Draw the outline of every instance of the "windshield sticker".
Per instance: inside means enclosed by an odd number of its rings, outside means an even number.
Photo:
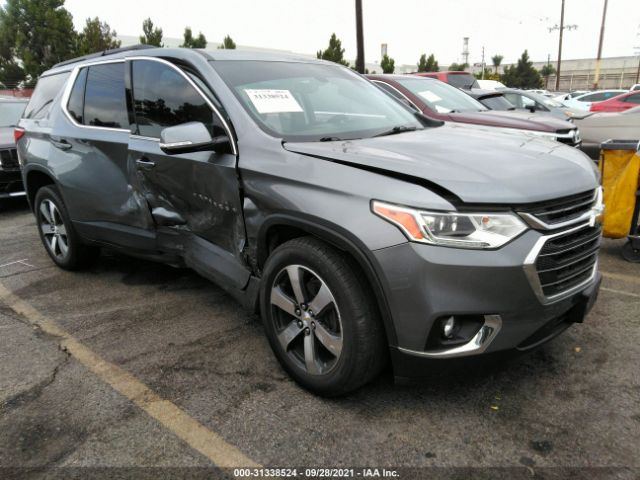
[[[430,91],[422,91],[417,94],[426,100],[433,103],[441,100],[441,97]]]
[[[450,113],[452,110],[448,108],[444,107],[440,105],[436,105],[434,106],[437,112],[442,113]]]
[[[289,90],[261,89],[245,89],[244,91],[251,101],[259,114],[276,113],[301,112],[304,111]]]

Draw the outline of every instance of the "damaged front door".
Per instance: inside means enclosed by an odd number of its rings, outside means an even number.
[[[211,101],[188,73],[161,59],[138,59],[131,62],[130,98],[135,116],[135,134],[131,135],[129,147],[129,166],[135,188],[139,189],[146,199],[159,232],[170,231],[178,233],[172,241],[172,248],[183,250],[186,257],[194,245],[205,245],[204,240],[215,250],[221,249],[239,261],[245,237],[236,164],[237,158],[233,140],[226,151],[206,151],[184,154],[166,154],[160,148],[159,140],[163,129],[191,122],[200,122],[206,126],[212,137],[231,134]]]

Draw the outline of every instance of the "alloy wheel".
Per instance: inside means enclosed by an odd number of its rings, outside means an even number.
[[[60,212],[54,203],[50,199],[45,199],[40,204],[39,210],[40,212],[40,228],[48,248],[52,255],[61,260],[67,256],[69,249],[69,243],[66,228]]]
[[[333,294],[324,280],[317,274],[308,268],[301,265],[290,265],[281,270],[276,276],[272,286],[270,300],[274,325],[278,341],[289,357],[303,370],[312,375],[323,375],[329,373],[337,364],[343,348],[343,332],[339,309]]]

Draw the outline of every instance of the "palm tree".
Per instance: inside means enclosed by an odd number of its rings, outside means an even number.
[[[498,69],[504,57],[501,55],[495,55],[491,58],[494,68],[495,68],[495,72],[496,74],[498,73]]]
[[[556,74],[556,69],[550,64],[545,64],[540,71],[541,76],[545,79],[545,89],[549,88],[548,87],[549,76]]]

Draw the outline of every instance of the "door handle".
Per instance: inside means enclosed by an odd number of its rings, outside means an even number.
[[[149,169],[155,167],[155,162],[154,162],[150,160],[145,157],[143,157],[136,160],[136,162],[137,166],[144,169]]]
[[[68,150],[72,148],[72,145],[67,140],[53,137],[51,137],[50,140],[51,144],[55,147],[61,150]]]

